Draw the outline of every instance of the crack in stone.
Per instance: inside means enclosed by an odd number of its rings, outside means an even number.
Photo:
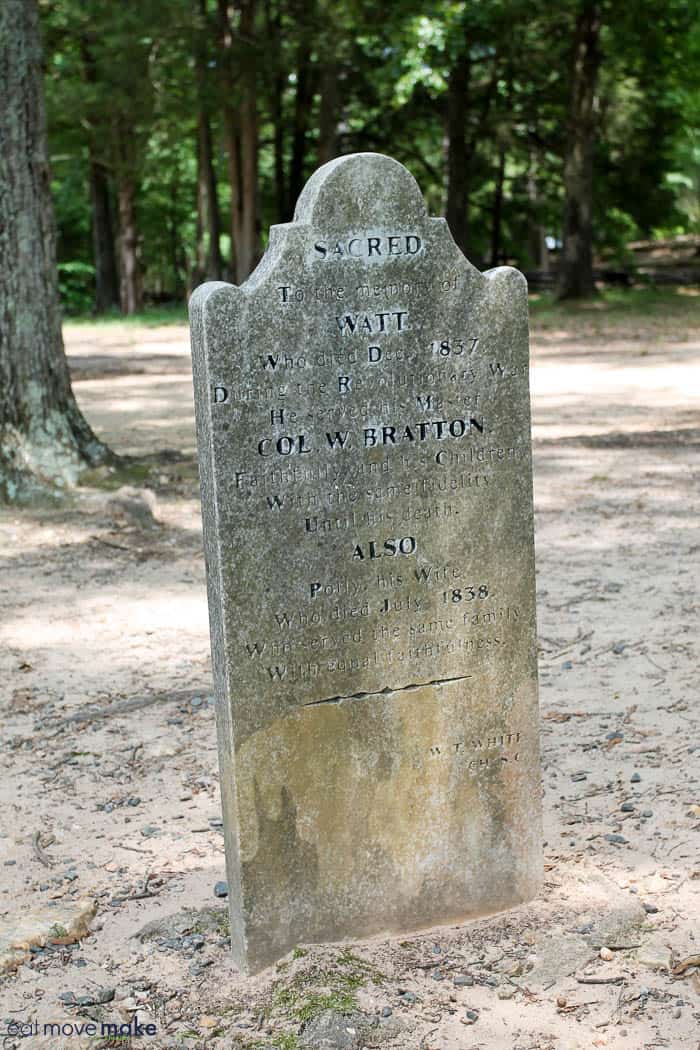
[[[398,688],[387,687],[381,690],[372,692],[360,692],[352,694],[339,695],[306,703],[302,707],[310,707],[328,704],[336,704],[345,700],[360,700],[397,693],[415,690],[431,686],[440,686],[470,679],[473,675],[465,675],[428,681],[423,683],[414,683]]]

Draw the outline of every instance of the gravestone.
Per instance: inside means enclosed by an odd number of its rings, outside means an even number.
[[[444,219],[428,218],[421,191],[405,167],[383,155],[358,153],[320,167],[303,189],[292,223],[272,227],[266,255],[244,286],[206,283],[191,298],[191,323],[203,515],[233,950],[242,969],[257,972],[297,944],[412,931],[493,913],[533,897],[541,883],[542,868],[526,282],[510,267],[479,273],[456,248]]]

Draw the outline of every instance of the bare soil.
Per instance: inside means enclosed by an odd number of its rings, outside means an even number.
[[[213,895],[216,882],[225,878],[187,331],[185,327],[65,326],[77,398],[101,438],[130,459],[121,471],[94,471],[78,494],[44,506],[0,510],[0,708],[3,713],[0,857],[0,922],[7,943],[35,941],[0,977],[0,1026],[7,1048],[125,1045],[97,1035],[43,1034],[43,1024],[127,1023],[133,1014],[156,1029],[132,1044],[159,1048],[394,1047],[406,1050],[700,1047],[700,749],[698,689],[700,458],[700,311],[609,314],[603,305],[571,315],[545,313],[533,326],[533,387],[546,877],[541,899],[499,917],[404,938],[300,949],[276,967],[250,980],[238,974],[228,955],[226,903]],[[67,927],[87,900],[89,934]]]

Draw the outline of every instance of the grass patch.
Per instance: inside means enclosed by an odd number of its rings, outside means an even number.
[[[289,981],[279,982],[273,994],[271,1004],[272,1010],[281,1010],[289,1018],[299,1022],[307,1022],[327,1010],[348,1014],[359,1008],[356,991],[369,983],[380,984],[386,979],[383,974],[350,950],[345,950],[338,956],[335,967],[320,968],[315,966],[297,973]]]
[[[246,1044],[245,1050],[272,1050],[273,1047],[276,1050],[299,1050],[299,1045],[298,1037],[293,1033],[284,1033],[270,1038],[263,1041],[257,1040],[251,1043]]]
[[[114,491],[124,486],[132,486],[137,487],[143,485],[149,480],[154,469],[153,465],[141,462],[126,460],[114,465],[104,465],[83,471],[80,475],[78,482],[78,487],[87,487],[100,489],[106,491]]]
[[[136,314],[126,316],[115,310],[107,313],[98,315],[88,314],[72,316],[65,319],[64,324],[81,326],[90,325],[104,326],[115,325],[158,327],[165,325],[182,325],[188,323],[188,313],[186,304],[180,303],[165,306],[149,307]]]
[[[694,318],[700,322],[700,310],[696,296],[688,295],[688,288],[659,288],[651,286],[640,286],[625,289],[621,288],[607,289],[594,298],[580,301],[573,300],[559,301],[553,292],[534,293],[530,297],[530,314],[535,327],[547,328],[552,325],[561,325],[573,319],[594,321],[598,323],[606,321],[619,321],[648,320],[656,317],[667,322],[671,318]]]

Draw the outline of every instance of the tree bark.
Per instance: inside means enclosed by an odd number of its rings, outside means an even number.
[[[0,7],[0,79],[5,94],[0,109],[0,247],[0,497],[11,500],[21,498],[45,484],[63,486],[75,481],[82,467],[105,460],[110,453],[96,438],[74,400],[62,339],[55,250],[55,237],[46,134],[37,0],[5,0]]]
[[[202,279],[211,280],[220,280],[222,275],[222,261],[220,247],[220,236],[221,230],[216,177],[213,152],[213,143],[209,115],[201,108],[198,118],[198,143],[197,154],[198,176],[197,180],[198,192],[198,207],[201,218],[204,244],[200,259]]]
[[[471,75],[471,64],[466,47],[460,53],[449,72],[447,91],[447,112],[446,127],[447,149],[447,188],[446,219],[454,240],[460,249],[467,255],[468,227],[468,205],[469,189],[466,122],[465,115],[467,109]]]
[[[231,230],[234,258],[234,272],[237,283],[242,283],[257,265],[261,252],[258,206],[258,160],[259,148],[255,38],[256,0],[238,0],[239,24],[237,40],[237,60],[238,78],[234,74],[234,35],[229,0],[218,0],[220,41],[223,52],[224,103],[223,115],[231,194]],[[230,101],[237,93],[240,101],[237,107]]]
[[[502,144],[499,149],[492,214],[490,262],[491,267],[496,267],[499,263],[501,247],[501,236],[506,156],[505,148]]]
[[[195,13],[200,20],[194,51],[194,56],[198,103],[197,142],[197,271],[195,284],[205,280],[220,280],[222,275],[222,262],[220,246],[221,225],[210,115],[210,103],[208,90],[208,52],[206,30],[207,13],[206,0],[198,0]]]
[[[302,42],[298,51],[296,73],[296,87],[292,135],[292,143],[287,206],[287,219],[292,220],[296,202],[304,186],[304,167],[308,129],[311,106],[313,99],[313,74],[311,66],[311,50],[307,42]]]
[[[121,310],[124,315],[133,315],[142,309],[142,292],[139,255],[139,241],[136,217],[136,186],[134,178],[128,174],[122,174],[119,180],[117,189],[119,218],[120,292]]]
[[[94,147],[90,143],[90,184],[92,215],[92,236],[95,273],[95,309],[97,313],[104,313],[119,304],[119,285],[116,261],[116,247],[112,219],[108,176],[106,168],[94,155]]]
[[[580,298],[593,296],[596,292],[593,273],[593,187],[595,141],[597,128],[596,98],[598,75],[601,62],[600,40],[601,20],[600,3],[596,0],[582,0],[576,22],[572,55],[568,139],[564,170],[565,197],[563,227],[563,249],[560,267],[558,291],[559,298]]]
[[[338,154],[338,68],[326,59],[320,70],[320,99],[319,120],[318,165],[323,164],[335,158]]]
[[[116,259],[116,247],[107,167],[100,156],[100,143],[103,149],[106,136],[104,118],[89,120],[88,141],[90,194],[91,198],[93,257],[95,272],[95,313],[103,313],[119,304],[119,283]],[[81,36],[80,45],[84,79],[94,88],[98,81],[98,74],[90,39],[86,36]]]

